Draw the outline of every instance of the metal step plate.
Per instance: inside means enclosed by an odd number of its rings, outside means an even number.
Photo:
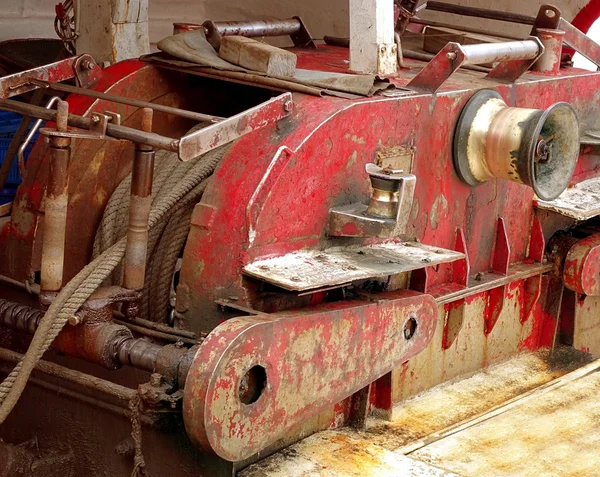
[[[572,188],[565,190],[557,199],[550,201],[537,200],[533,203],[538,209],[552,211],[573,219],[580,221],[587,220],[600,214],[600,178],[594,178],[579,183]]]
[[[336,247],[324,250],[308,250],[296,252],[273,258],[258,260],[244,267],[243,273],[270,283],[287,290],[299,292],[337,286],[360,280],[377,278],[397,274],[438,264],[464,259],[463,253],[413,242],[402,242],[363,246]]]

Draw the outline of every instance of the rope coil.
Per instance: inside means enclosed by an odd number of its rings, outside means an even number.
[[[22,359],[0,385],[0,423],[1,425],[17,403],[35,366],[56,337],[67,323],[69,317],[75,314],[96,289],[100,287],[121,263],[125,254],[126,234],[119,237],[113,234],[105,243],[105,249],[100,253],[69,282],[65,286],[55,298],[40,322],[27,352]],[[185,208],[193,207],[198,201],[207,184],[207,180],[212,174],[226,151],[226,147],[221,147],[195,159],[175,167],[176,170],[159,170],[158,174],[165,174],[169,177],[153,199],[149,222],[150,232],[150,245],[156,245],[158,238],[164,234],[164,227],[170,218]],[[122,210],[113,207],[105,209],[105,214],[122,214]],[[161,263],[159,273],[167,269],[166,263]],[[126,214],[119,219],[126,220]],[[124,194],[123,190],[119,190],[118,194]],[[179,237],[183,232],[174,234]],[[149,250],[155,248],[149,245]],[[187,225],[189,229],[189,216]]]

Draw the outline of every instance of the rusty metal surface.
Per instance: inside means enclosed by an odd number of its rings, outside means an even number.
[[[600,384],[600,375],[596,372],[575,380],[564,386],[540,393],[506,411],[465,430],[427,446],[411,454],[412,457],[431,464],[435,463],[443,468],[467,477],[483,475],[494,477],[507,475],[507,470],[514,475],[529,477],[561,475],[567,477],[593,475],[600,464],[600,460],[594,446],[585,444],[597,441],[600,430],[595,417],[600,410],[595,391]]]
[[[178,156],[183,161],[187,161],[222,145],[233,141],[252,132],[274,124],[279,120],[284,118],[290,114],[293,108],[293,102],[291,93],[284,93],[257,106],[232,117],[225,119],[220,122],[194,132],[181,138],[178,144]]]
[[[368,477],[460,477],[459,475],[393,452],[371,442],[368,436],[363,437],[335,431],[325,431],[305,439],[288,450],[274,455],[240,472],[239,477]]]
[[[600,178],[593,178],[578,183],[566,190],[556,199],[552,201],[544,201],[537,198],[534,202],[537,209],[554,212],[578,221],[583,221],[594,217],[600,214]]]
[[[201,345],[188,375],[184,397],[184,419],[189,436],[207,451],[216,453],[226,460],[237,461],[247,458],[283,437],[291,429],[309,417],[349,396],[419,352],[429,343],[435,330],[436,305],[432,297],[412,292],[396,292],[381,296],[379,301],[374,303],[344,301],[327,305],[317,309],[276,314],[267,317],[251,317],[228,320],[213,331]],[[416,327],[408,334],[406,330],[407,323],[416,323]],[[249,390],[244,390],[244,379],[248,379]],[[254,384],[251,379],[254,371],[257,375]]]
[[[158,111],[200,121],[217,122],[224,119],[220,117],[186,110],[179,108],[175,108],[160,104],[153,103],[148,101],[144,101],[96,91],[88,89],[84,89],[65,84],[55,83],[40,81],[36,81],[35,84],[41,87],[50,89],[57,91],[72,93],[121,104],[125,104],[136,107],[145,108],[149,108]]]
[[[573,48],[589,60],[598,66],[600,66],[600,46],[589,37],[563,18],[561,18],[558,27],[560,30],[565,32],[564,41],[567,45]]]
[[[319,433],[244,469],[239,477],[278,477],[320,475],[374,477],[387,474],[386,463],[390,463],[394,471],[389,475],[436,475],[435,472],[445,472],[437,461],[434,468],[423,467],[422,473],[416,472],[421,465],[432,465],[415,459],[407,461],[395,458],[405,449],[449,427],[474,417],[564,375],[589,361],[589,356],[569,348],[562,348],[551,354],[549,350],[540,350],[534,353],[523,353],[502,363],[489,366],[485,371],[449,381],[403,402],[396,407],[392,422],[376,416],[369,418],[365,431],[356,431],[347,428]]]
[[[63,274],[63,268],[65,257],[65,244],[68,200],[68,168],[71,157],[71,138],[49,135],[49,175],[45,203],[44,238],[42,249],[41,284],[42,291],[51,292],[57,292],[62,288]],[[67,133],[68,103],[59,100],[57,105],[56,124],[56,131],[44,128],[41,133]]]
[[[58,61],[54,63],[6,76],[0,78],[0,98],[8,98],[28,92],[38,88],[29,80],[40,80],[52,82],[59,82],[74,78],[80,78],[82,82],[82,86],[87,87],[99,78],[100,74],[100,69],[89,55],[83,55],[79,57],[73,57]],[[89,64],[93,66],[89,69],[83,66]],[[81,63],[85,60],[92,63]],[[81,71],[84,67],[85,72]]]
[[[239,139],[222,161],[194,214],[184,256],[177,302],[183,325],[210,332],[224,316],[214,299],[231,298],[239,306],[260,311],[277,311],[278,305],[299,308],[309,303],[300,299],[267,303],[255,283],[240,276],[241,268],[258,260],[306,249],[329,248],[343,243],[326,236],[330,208],[369,200],[370,189],[362,171],[378,151],[408,144],[417,148],[411,171],[418,179],[407,231],[410,236],[444,249],[457,250],[456,228],[463,230],[462,252],[469,256],[469,268],[461,258],[462,273],[451,264],[428,268],[428,282],[431,290],[449,283],[454,287],[481,273],[483,282],[496,255],[498,230],[494,220],[503,216],[503,273],[489,274],[495,285],[506,285],[502,308],[490,332],[483,326],[492,309],[489,288],[469,296],[455,295],[464,308],[462,326],[446,326],[454,301],[438,307],[436,335],[427,350],[372,385],[381,400],[378,405],[399,403],[399,398],[528,349],[535,349],[549,342],[546,328],[557,321],[544,315],[545,290],[537,303],[526,298],[538,294],[530,291],[527,280],[546,270],[529,252],[534,231],[532,191],[518,184],[494,180],[474,189],[460,182],[452,170],[450,137],[457,115],[476,88],[491,87],[498,90],[508,104],[526,108],[544,108],[558,101],[570,101],[579,114],[589,112],[597,105],[598,75],[563,69],[557,77],[528,75],[511,87],[500,85],[475,72],[456,72],[436,95],[413,95],[352,101],[294,95],[295,110],[285,119]],[[129,168],[133,152],[118,145],[80,143],[75,145],[78,161],[72,165],[73,200],[70,206],[67,244],[72,274],[88,262],[90,243],[104,199]],[[26,280],[36,267],[35,249],[37,220],[47,177],[47,162],[33,154],[30,160],[31,176],[20,190],[11,221],[0,233],[0,268]],[[101,91],[114,85],[130,97],[173,94],[166,100],[185,107],[199,97],[182,81],[163,86],[170,73],[128,62],[107,69]],[[343,69],[347,53],[331,47],[309,54],[299,52],[299,65]],[[306,426],[307,431],[345,423],[343,404],[330,406],[323,412],[334,416]],[[83,115],[92,107],[102,113],[108,103],[80,97],[69,98],[73,113]],[[588,152],[579,160],[577,180],[597,174],[594,155]],[[174,124],[164,118],[156,123],[179,134],[191,125]],[[124,123],[137,121],[132,111],[122,107]],[[315,304],[333,297],[324,293],[309,298]],[[175,447],[180,437],[162,440],[165,446]],[[301,435],[291,431],[285,435],[288,443]],[[523,262],[522,274],[507,278]],[[110,459],[93,452],[99,463]],[[398,84],[402,86],[414,72],[410,71]],[[27,414],[25,425],[34,425]],[[114,163],[125,164],[115,172]]]
[[[409,271],[425,267],[458,260],[465,256],[461,253],[413,242],[400,242],[366,246],[352,246],[327,249],[322,251],[314,250],[297,252],[278,257],[259,260],[245,266],[243,272],[250,276],[264,280],[287,290],[302,291],[338,285],[360,280],[377,278]]]
[[[596,296],[600,295],[600,275],[599,271],[600,257],[600,234],[594,234],[579,241],[572,246],[565,259],[563,277],[565,286],[572,290],[585,295]]]
[[[152,203],[152,190],[155,152],[152,147],[136,143],[135,148],[132,172],[126,249],[124,261],[123,286],[128,289],[139,290],[143,289],[145,280],[147,254],[148,250],[149,224],[150,211]],[[149,108],[142,109],[141,130],[145,132],[152,132],[153,110]]]
[[[544,52],[534,64],[534,70],[541,73],[556,74],[560,71],[564,32],[557,29],[537,28],[537,35],[544,46]]]

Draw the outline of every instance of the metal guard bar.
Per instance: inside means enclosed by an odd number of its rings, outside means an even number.
[[[293,106],[291,93],[284,93],[274,98],[246,111],[178,139],[171,138],[125,126],[107,123],[105,135],[115,139],[129,140],[135,143],[144,144],[165,150],[177,152],[180,160],[186,161],[205,153],[215,148],[233,141],[249,133],[267,126],[289,115]],[[0,109],[49,121],[55,121],[57,112],[42,107],[7,99],[0,99]],[[86,130],[91,129],[91,119],[69,113],[68,120],[69,126]]]

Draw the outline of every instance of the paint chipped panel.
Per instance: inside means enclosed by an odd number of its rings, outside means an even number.
[[[593,178],[579,183],[562,193],[558,198],[553,201],[536,200],[535,204],[538,209],[551,211],[579,221],[587,220],[600,214],[600,178]]]

